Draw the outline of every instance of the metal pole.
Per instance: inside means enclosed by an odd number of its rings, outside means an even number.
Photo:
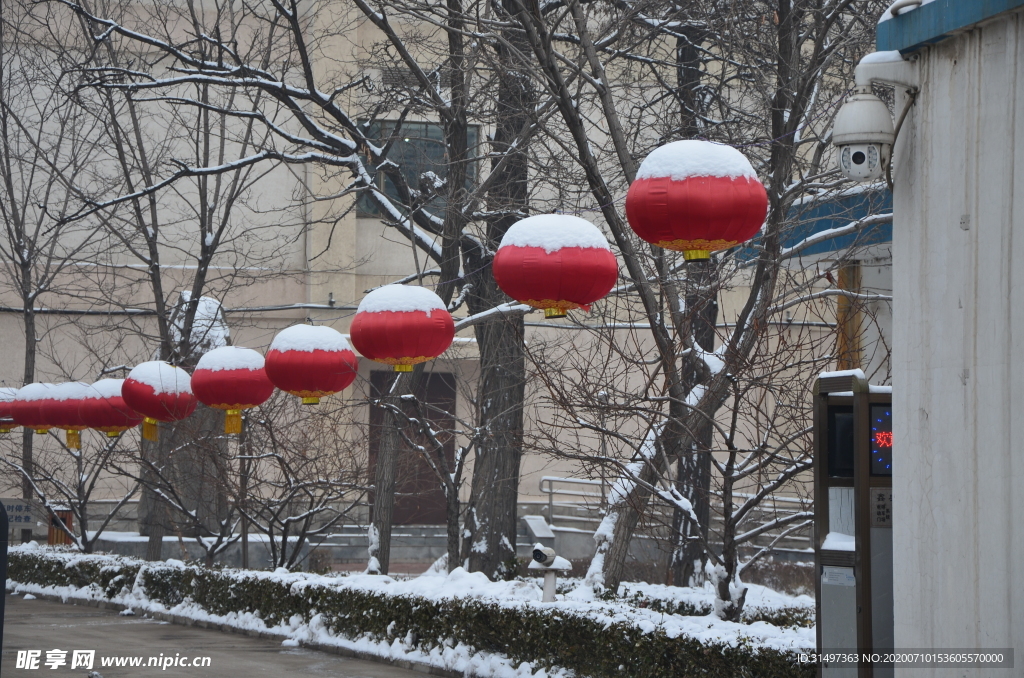
[[[0,502],[0,533],[2,541],[0,544],[0,582],[6,583],[8,567],[8,545],[9,521],[5,506]],[[2,658],[4,621],[5,611],[6,589],[0,597],[0,656]]]

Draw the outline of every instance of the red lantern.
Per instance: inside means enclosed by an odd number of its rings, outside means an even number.
[[[350,329],[353,345],[366,358],[393,366],[396,372],[411,372],[414,365],[434,359],[446,351],[454,339],[454,323],[442,300],[430,290],[422,287],[393,284],[373,290],[360,303]]]
[[[734,148],[704,141],[689,140],[673,142],[656,149],[643,161],[627,194],[626,212],[631,228],[645,241],[670,250],[682,251],[686,260],[709,258],[711,251],[726,249],[749,240],[760,230],[767,212],[767,195],[748,160]]]
[[[617,261],[601,231],[588,221],[571,215],[537,215],[520,221],[511,226],[504,237],[493,261],[493,274],[496,282],[506,294],[520,302],[544,310],[546,318],[565,317],[566,311],[579,308],[589,311],[589,305],[606,295],[614,286],[617,276]]]
[[[51,392],[53,400],[43,401],[48,403],[44,415],[47,421],[55,427],[65,431],[67,447],[73,449],[81,449],[80,431],[88,427],[82,420],[81,409],[84,397],[90,385],[80,382],[67,382],[56,384]]]
[[[224,345],[203,355],[192,375],[191,382],[193,391],[198,400],[209,407],[226,411],[225,433],[241,433],[241,410],[259,406],[272,395],[274,387],[264,371],[264,356],[251,349]]]
[[[8,434],[15,425],[14,421],[14,400],[18,389],[11,387],[0,387],[0,434]]]
[[[343,335],[327,326],[296,325],[280,331],[275,337],[266,356],[265,371],[268,378],[277,388],[301,398],[304,405],[314,405],[319,403],[320,398],[342,391],[354,382],[358,369],[357,358]]]
[[[113,437],[142,423],[144,417],[127,406],[122,396],[123,379],[102,379],[87,387],[81,405],[81,420],[89,428],[106,433],[108,437]]]
[[[125,402],[130,408],[143,415],[143,437],[152,441],[157,440],[158,431],[156,422],[168,422],[179,421],[188,417],[194,412],[198,402],[191,390],[191,379],[186,371],[163,361],[149,361],[141,364],[132,369],[122,386],[122,396]]]
[[[38,434],[45,434],[53,426],[48,421],[49,407],[52,403],[52,392],[55,385],[48,383],[31,383],[18,390],[15,397],[13,412],[14,421],[16,425],[32,429]]]

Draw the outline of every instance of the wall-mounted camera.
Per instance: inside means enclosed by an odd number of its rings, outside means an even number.
[[[881,52],[867,55],[856,68],[854,92],[841,107],[835,119],[832,140],[838,151],[838,164],[840,172],[847,178],[857,181],[872,181],[882,178],[888,169],[897,132],[887,106],[882,100],[872,93],[872,83],[876,82],[906,86],[916,92],[917,78],[916,63],[904,60],[898,52]]]

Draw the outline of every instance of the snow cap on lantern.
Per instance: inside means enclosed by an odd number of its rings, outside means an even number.
[[[14,421],[16,425],[32,429],[38,434],[44,434],[53,426],[47,422],[47,408],[51,401],[54,384],[48,383],[32,383],[26,385],[17,391],[13,409]]]
[[[115,437],[124,431],[133,428],[143,421],[143,416],[129,407],[122,396],[123,379],[102,379],[88,386],[84,393],[81,408],[81,420],[87,427],[107,434],[108,437]]]
[[[231,346],[223,346],[208,352],[201,357],[191,379],[191,387],[198,400],[209,407],[226,411],[225,433],[241,433],[241,410],[259,406],[272,395],[274,387],[264,371],[265,359],[259,352],[246,348]]]
[[[13,387],[0,387],[0,434],[8,434],[15,425],[13,412],[14,410],[14,400],[18,389]]]
[[[192,393],[190,376],[187,371],[163,361],[149,361],[140,364],[131,370],[122,386],[122,396],[126,404],[135,411],[143,415],[143,437],[149,440],[157,440],[157,422],[171,422],[185,419],[194,412],[198,401]]]
[[[707,259],[712,251],[726,249],[747,241],[760,230],[767,212],[767,196],[750,163],[742,153],[731,147],[700,140],[685,140],[670,143],[656,149],[643,161],[627,194],[626,211],[630,227],[645,241],[664,248],[683,252],[686,259]]]
[[[492,265],[494,278],[504,292],[518,301],[544,310],[547,318],[564,317],[566,311],[579,308],[589,310],[590,304],[605,296],[614,285],[617,275],[617,262],[602,232],[589,221],[570,215],[549,214],[529,217],[513,224],[502,239]]]
[[[44,413],[45,420],[53,426],[66,431],[66,439],[67,447],[74,449],[80,449],[81,445],[79,432],[87,427],[82,421],[81,408],[85,394],[90,386],[83,382],[62,382],[54,385],[51,391],[52,399],[46,402]]]
[[[358,360],[344,336],[330,327],[303,325],[286,328],[276,335],[267,353],[264,370],[267,376],[274,386],[302,399],[303,404],[312,405],[319,403],[320,398],[342,391],[354,382],[358,369]]]
[[[414,365],[434,359],[446,351],[454,339],[454,323],[442,300],[433,292],[423,287],[392,284],[376,289],[367,294],[360,303],[350,329],[353,345],[366,358],[393,366],[396,372],[412,371]]]

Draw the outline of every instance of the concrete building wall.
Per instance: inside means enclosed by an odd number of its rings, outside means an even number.
[[[1024,237],[1019,233],[1024,197],[1024,146],[1024,89],[1017,74],[1024,59],[1024,21],[1019,14],[1006,14],[921,51],[921,92],[897,143],[894,239],[894,421],[895,427],[894,496],[895,645],[904,648],[1024,648],[1024,537],[1018,525],[1023,502],[1024,459],[1018,443],[1024,431],[1020,408],[1024,402]],[[936,676],[983,676],[983,668],[929,671]],[[897,675],[924,675],[918,670],[897,670]]]

